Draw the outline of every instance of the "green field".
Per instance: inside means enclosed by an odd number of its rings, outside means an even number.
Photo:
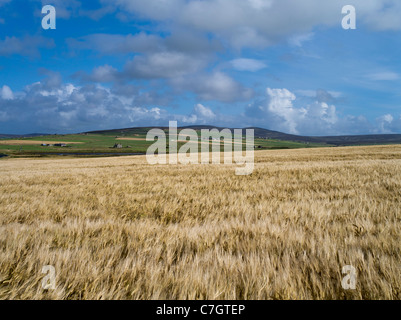
[[[106,133],[81,134],[61,135],[52,135],[40,136],[32,138],[12,139],[0,139],[0,154],[5,154],[11,157],[51,157],[63,155],[64,156],[75,156],[91,157],[137,153],[144,154],[153,141],[146,141],[147,128],[143,128],[127,133],[121,130],[120,135],[116,135],[116,132]],[[328,145],[312,143],[308,144],[299,142],[285,141],[266,139],[255,139],[255,150],[282,149],[291,149],[300,148],[323,147]],[[56,143],[61,142],[72,142],[67,144],[67,147],[43,146],[37,143],[43,142],[52,142]],[[120,149],[112,147],[116,144],[120,144],[124,147]],[[178,142],[179,149],[185,142]],[[225,144],[221,143],[222,151]],[[122,140],[132,138],[136,140]],[[32,140],[32,145],[28,144]],[[11,142],[8,145],[7,141]],[[200,130],[198,134],[200,137]]]

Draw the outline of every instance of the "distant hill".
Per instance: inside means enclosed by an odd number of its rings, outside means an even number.
[[[322,143],[339,146],[363,145],[382,144],[401,144],[401,134],[388,134],[366,135],[355,135],[333,136],[326,136],[316,137],[293,135],[275,131],[259,128],[248,128],[255,130],[255,137],[267,138],[281,140],[301,142]]]
[[[168,130],[168,127],[136,127],[132,128],[128,128],[116,129],[104,130],[92,131],[81,133],[84,134],[102,134],[113,135],[132,134],[145,134],[150,130],[156,128],[164,129]]]
[[[49,134],[37,133],[33,133],[31,134],[16,135],[14,134],[0,134],[0,139],[6,139],[23,138],[27,138],[41,136],[45,136]]]
[[[356,135],[334,136],[325,136],[317,137],[294,135],[256,127],[250,127],[244,129],[254,129],[255,138],[269,139],[286,141],[290,141],[308,143],[318,143],[330,145],[341,146],[363,145],[382,144],[401,144],[401,134],[388,134],[366,135]],[[111,134],[115,135],[130,134],[143,134],[147,132],[151,129],[158,128],[164,130],[168,130],[168,127],[137,127],[133,128],[129,128],[86,132],[88,134]],[[194,130],[211,129],[215,128],[219,130],[224,129],[221,127],[202,125],[189,126],[179,127],[178,130],[189,128]],[[234,127],[229,129],[233,131]]]
[[[344,136],[336,136],[322,137],[314,138],[318,141],[325,142],[325,143],[339,146],[364,145],[381,144],[401,144],[401,134],[383,134],[381,135],[366,135]]]
[[[7,139],[19,137],[16,135],[4,134],[0,134],[0,139]]]
[[[308,143],[315,143],[339,146],[367,145],[382,144],[401,144],[401,134],[387,134],[365,135],[324,136],[316,137],[295,135],[256,127],[243,128],[246,129],[254,129],[255,139],[267,139]],[[119,136],[123,135],[146,134],[151,129],[158,128],[164,130],[168,130],[168,127],[134,127],[132,128],[128,128],[105,130],[85,132],[81,134],[97,134],[114,135]],[[42,133],[32,133],[30,134],[19,135],[11,134],[0,134],[0,139],[12,139],[36,137],[49,135]],[[203,125],[181,126],[177,129],[180,130],[188,128],[196,130],[208,129],[210,130],[214,128],[220,130],[225,129],[222,127]],[[233,131],[234,127],[229,129]]]

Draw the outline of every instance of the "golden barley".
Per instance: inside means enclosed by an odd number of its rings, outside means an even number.
[[[368,147],[334,148],[256,152],[254,173],[250,176],[235,176],[235,165],[148,165],[145,157],[45,160],[4,159],[0,161],[0,298],[5,299],[323,299],[401,299],[401,146],[374,146]],[[344,290],[341,285],[342,266],[353,265],[358,271],[356,290]],[[42,290],[41,282],[45,275],[41,272],[44,265],[53,265],[56,272],[56,290]]]

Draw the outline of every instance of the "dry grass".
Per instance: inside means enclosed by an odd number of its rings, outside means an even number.
[[[234,176],[235,165],[149,166],[144,157],[93,159],[42,160],[9,159],[0,161],[0,299],[250,299],[401,299],[401,293],[401,146],[368,147],[256,152],[255,172],[250,176]],[[352,264],[358,271],[357,290],[347,291],[341,288],[342,268]],[[57,287],[55,291],[41,289],[43,265],[54,265],[57,273]]]

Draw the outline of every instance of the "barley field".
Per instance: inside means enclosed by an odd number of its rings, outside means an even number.
[[[272,299],[401,299],[401,146],[358,147],[268,151],[255,152],[255,170],[251,176],[235,176],[235,165],[148,165],[144,156],[115,158],[75,159],[4,159],[0,161],[0,299]],[[357,271],[355,291],[342,289],[342,267],[352,265]],[[54,290],[42,288],[42,281],[46,275],[41,269],[47,265],[55,266],[56,286]]]

